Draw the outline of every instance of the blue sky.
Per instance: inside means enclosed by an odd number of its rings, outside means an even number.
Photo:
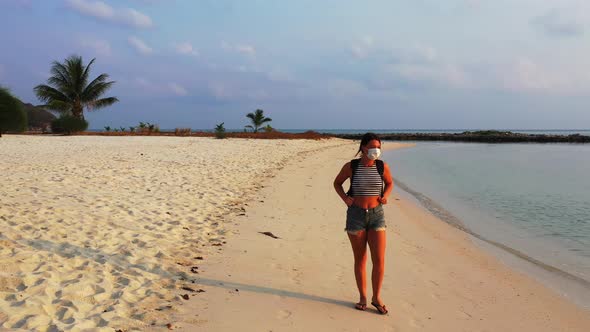
[[[120,98],[119,104],[86,115],[91,127],[136,125],[139,121],[157,123],[163,128],[187,127],[208,129],[221,122],[228,128],[241,128],[248,123],[245,114],[261,107],[273,120],[272,126],[283,129],[307,128],[422,129],[462,128],[579,129],[590,127],[590,2],[579,0],[411,0],[323,1],[241,0],[0,0],[0,82],[24,101],[38,104],[32,88],[47,79],[51,62],[79,53],[87,61],[97,57],[91,76],[107,73],[117,82],[109,94]]]

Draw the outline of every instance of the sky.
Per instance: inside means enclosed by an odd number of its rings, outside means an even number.
[[[262,109],[274,128],[283,129],[590,129],[590,0],[364,0],[101,0],[0,0],[0,83],[25,102],[40,104],[33,91],[36,85],[45,84],[53,61],[62,61],[70,55],[81,55],[86,63],[95,58],[90,77],[106,72],[116,82],[104,97],[116,96],[121,102],[107,108],[85,113],[92,129],[137,125],[140,121],[160,124],[160,128],[210,129],[223,121],[226,128],[240,129],[248,124],[247,113]]]

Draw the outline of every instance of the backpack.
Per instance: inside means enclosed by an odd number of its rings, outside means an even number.
[[[353,196],[352,185],[354,176],[357,168],[360,163],[360,157],[359,159],[355,159],[351,160],[350,165],[351,163],[352,174],[350,180],[350,185],[349,189],[347,193],[346,192],[347,196]],[[384,186],[383,185],[384,161],[377,159],[375,161],[378,172],[382,179],[381,196],[383,195]]]

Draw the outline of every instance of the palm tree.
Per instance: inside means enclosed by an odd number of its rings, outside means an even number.
[[[46,103],[45,107],[59,112],[63,114],[70,114],[75,117],[80,119],[84,119],[83,113],[85,108],[90,110],[103,108],[118,102],[117,97],[100,98],[115,82],[106,80],[110,77],[106,74],[101,74],[88,84],[88,78],[91,66],[96,59],[92,59],[85,67],[81,56],[72,55],[62,63],[56,61],[52,62],[51,75],[46,82],[50,85],[39,85],[33,88],[38,98]]]
[[[249,113],[246,115],[250,120],[251,118],[252,125],[249,125],[245,127],[248,128],[253,129],[254,133],[257,133],[258,129],[261,128],[264,123],[273,121],[271,120],[273,119],[265,117],[263,113],[263,110],[259,109],[258,109],[253,113]]]

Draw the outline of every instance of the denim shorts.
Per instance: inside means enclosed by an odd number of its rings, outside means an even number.
[[[364,209],[357,206],[352,206],[348,207],[347,211],[346,226],[345,231],[352,233],[356,233],[362,230],[384,230],[386,226],[384,215],[383,207],[380,203],[377,207],[369,209]]]

